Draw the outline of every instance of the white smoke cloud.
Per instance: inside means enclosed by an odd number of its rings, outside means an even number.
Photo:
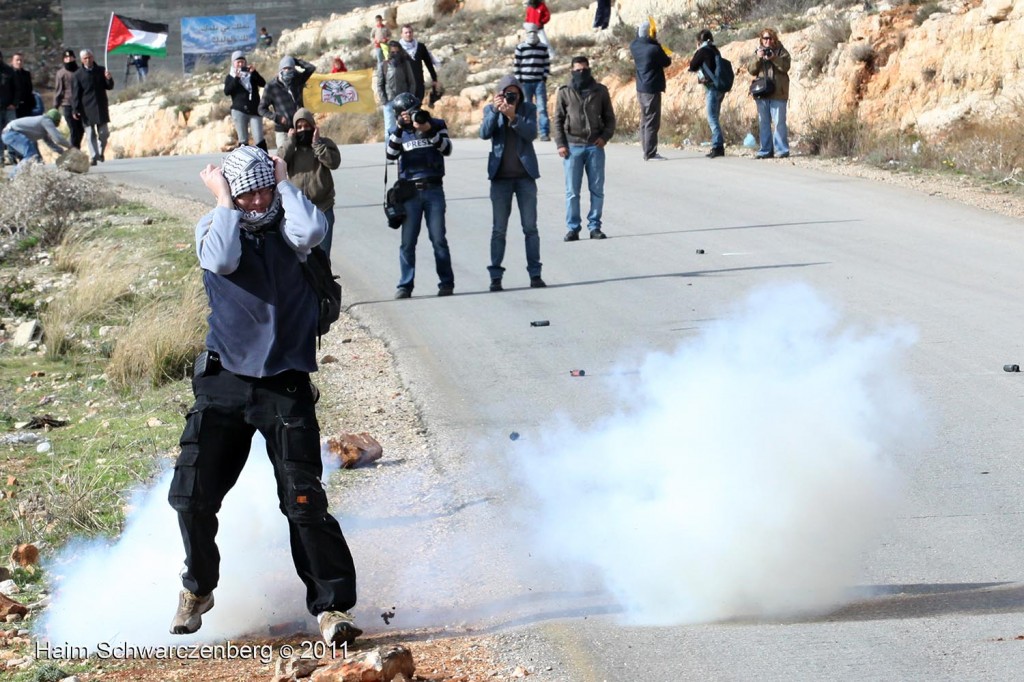
[[[294,570],[289,549],[287,521],[278,506],[275,481],[262,438],[256,435],[247,465],[222,506],[217,542],[222,556],[220,584],[216,591],[214,609],[203,617],[203,629],[192,635],[172,635],[167,631],[176,608],[184,555],[176,514],[166,501],[172,471],[167,471],[150,487],[135,494],[131,504],[133,510],[122,534],[115,540],[69,543],[47,567],[58,586],[38,632],[55,645],[94,648],[99,644],[145,646],[216,642],[252,633],[266,635],[268,626],[302,621],[315,629],[315,622],[305,609],[305,589]]]
[[[925,430],[918,404],[899,363],[916,336],[912,329],[900,325],[869,331],[840,327],[838,313],[808,286],[797,284],[758,289],[726,316],[668,354],[649,355],[637,374],[624,372],[611,389],[624,397],[621,410],[584,429],[563,423],[532,452],[517,451],[518,468],[536,499],[527,504],[546,557],[562,570],[596,568],[632,624],[663,625],[824,610],[841,602],[858,577],[865,552],[871,548],[900,499],[901,481],[891,457],[920,448]]]

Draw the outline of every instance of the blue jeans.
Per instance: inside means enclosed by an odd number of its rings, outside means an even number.
[[[15,109],[0,109],[0,131],[10,122],[16,119],[16,113]],[[5,143],[0,141],[0,156],[5,152]]]
[[[523,90],[525,101],[536,105],[538,112],[538,118],[539,134],[544,137],[549,136],[550,132],[549,120],[546,101],[547,97],[546,92],[546,81],[544,80],[524,82],[521,83]]]
[[[711,88],[706,88],[706,112],[709,125],[711,132],[711,144],[713,148],[724,148],[724,138],[720,124],[720,112],[725,93]]]
[[[382,107],[382,111],[384,120],[385,136],[385,147],[387,144],[387,138],[392,130],[397,126],[397,118],[394,111],[389,102],[385,102]]]
[[[586,172],[590,197],[590,208],[587,218],[589,231],[601,228],[601,221],[604,200],[605,158],[605,150],[594,145],[569,145],[569,157],[563,160],[567,201],[566,214],[567,230],[581,230],[580,199],[583,173]]]
[[[19,162],[9,174],[12,179],[26,163],[33,158],[37,159],[41,158],[38,146],[35,142],[20,132],[14,131],[5,131],[0,137],[5,145],[9,148],[8,153],[14,152],[19,158]]]
[[[757,99],[760,149],[756,155],[760,156],[789,154],[788,133],[786,121],[787,100]],[[772,131],[774,126],[774,136]]]
[[[537,190],[536,179],[528,177],[505,179],[495,179],[491,181],[490,194],[493,222],[490,246],[491,264],[488,271],[492,279],[501,279],[505,270],[502,265],[506,244],[506,234],[511,211],[513,193],[516,197],[525,241],[527,270],[530,277],[540,277],[542,265],[540,261],[540,240],[537,225]]]
[[[327,255],[330,256],[334,225],[335,223],[335,215],[333,205],[332,207],[323,212],[327,220],[327,230],[324,238],[320,245]]]
[[[450,253],[446,237],[445,215],[446,203],[443,187],[438,186],[415,191],[415,196],[405,202],[406,217],[401,230],[400,263],[400,279],[397,286],[411,291],[414,287],[416,256],[416,248],[423,218],[425,218],[429,237],[433,247],[436,268],[439,279],[439,288],[454,287],[454,278]]]

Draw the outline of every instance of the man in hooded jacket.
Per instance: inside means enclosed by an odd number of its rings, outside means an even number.
[[[279,153],[286,163],[289,178],[317,208],[323,212],[327,219],[327,231],[320,246],[329,256],[333,237],[335,189],[332,171],[340,167],[340,151],[334,141],[321,135],[312,112],[301,107],[292,118],[294,125]]]
[[[388,57],[378,65],[374,81],[376,95],[382,107],[386,137],[397,126],[396,113],[390,103],[401,93],[415,93],[416,81],[412,61],[398,41],[390,41],[388,45]],[[423,99],[419,96],[417,102]]]
[[[491,181],[490,194],[493,221],[490,248],[491,263],[488,269],[491,279],[490,292],[502,291],[502,280],[505,269],[502,265],[506,244],[506,236],[513,194],[517,200],[525,242],[527,269],[532,289],[547,286],[541,277],[540,240],[537,224],[537,190],[536,181],[540,176],[533,140],[537,137],[537,106],[525,101],[522,88],[515,76],[507,75],[499,81],[496,94],[485,108],[479,132],[480,139],[491,140],[491,150],[488,160],[488,175]]]

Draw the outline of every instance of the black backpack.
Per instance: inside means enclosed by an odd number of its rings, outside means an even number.
[[[318,337],[326,334],[333,323],[339,319],[341,308],[342,288],[336,277],[332,272],[330,258],[320,246],[316,246],[311,251],[302,267],[307,279],[316,293],[318,301]]]
[[[715,68],[713,72],[704,65],[703,67],[707,84],[713,89],[720,92],[727,92],[731,90],[734,82],[734,71],[731,62],[723,57],[720,53],[715,55]]]

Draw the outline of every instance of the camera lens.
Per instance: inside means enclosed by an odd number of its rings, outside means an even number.
[[[518,98],[518,93],[510,91],[511,92],[505,92],[504,95],[505,101],[510,104],[515,104]]]

